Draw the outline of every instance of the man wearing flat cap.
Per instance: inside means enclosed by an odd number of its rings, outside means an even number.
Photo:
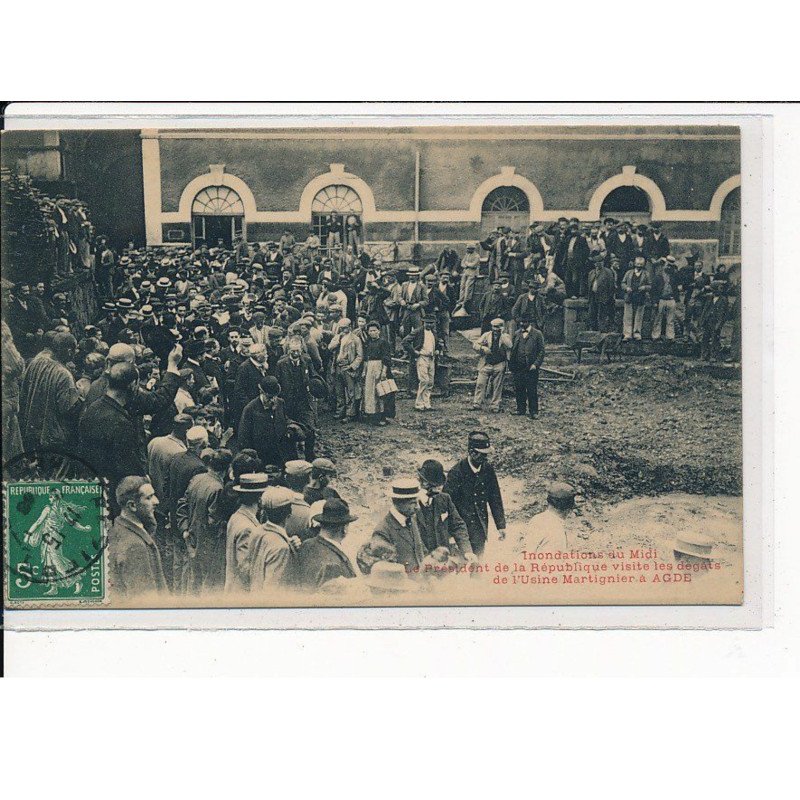
[[[311,462],[301,459],[295,459],[286,462],[284,470],[284,479],[287,487],[291,493],[291,512],[285,524],[288,533],[302,540],[309,538],[311,534],[310,527],[310,504],[304,499],[304,491],[309,482],[312,470]]]
[[[314,516],[314,521],[319,527],[319,533],[301,544],[297,556],[296,579],[298,586],[314,591],[329,581],[338,578],[356,578],[356,573],[348,555],[342,550],[342,541],[346,537],[349,524],[357,520],[357,516],[351,514],[348,504],[340,499],[332,498],[325,501],[321,513]]]
[[[296,582],[296,554],[301,542],[297,537],[290,535],[286,528],[286,522],[292,511],[292,492],[284,487],[270,485],[260,496],[260,505],[262,521],[262,535],[258,547],[254,549],[250,572],[250,590],[254,592],[290,586]]]
[[[443,490],[450,495],[454,504],[465,523],[473,552],[479,557],[483,555],[488,535],[488,512],[490,508],[498,533],[498,539],[504,540],[506,523],[502,496],[496,473],[488,458],[490,447],[489,437],[484,432],[476,431],[468,435],[468,452],[467,457],[458,462],[449,472]]]

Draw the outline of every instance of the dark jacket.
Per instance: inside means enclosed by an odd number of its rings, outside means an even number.
[[[147,531],[135,525],[121,515],[115,520],[108,537],[108,556],[110,589],[112,598],[129,598],[136,595],[156,592],[165,593],[167,588],[159,552],[154,540]]]
[[[417,515],[417,521],[420,531],[420,535],[426,550],[431,552],[438,547],[445,547],[452,551],[457,549],[463,556],[472,552],[472,548],[467,531],[466,525],[457,510],[449,494],[442,492],[433,497],[429,506],[420,505]],[[451,538],[456,542],[451,546]]]
[[[420,534],[418,523],[413,516],[404,527],[399,523],[391,513],[387,513],[380,521],[374,530],[372,540],[378,544],[389,544],[395,548],[397,555],[397,561],[405,566],[407,570],[414,570],[419,568],[426,553]]]
[[[527,293],[523,293],[517,298],[512,309],[512,319],[518,323],[521,319],[526,319],[533,323],[537,329],[541,330],[544,323],[544,301],[538,293],[531,301]]]
[[[275,408],[265,408],[259,396],[246,405],[242,413],[237,432],[238,448],[243,449],[250,448],[255,450],[264,464],[283,465],[287,457],[288,427],[283,398],[276,398]]]
[[[608,305],[609,306],[613,305],[616,295],[616,280],[614,272],[610,267],[600,266],[590,272],[588,278],[589,296],[591,300],[602,306]]]
[[[444,489],[451,497],[454,504],[466,525],[470,541],[475,552],[480,554],[483,550],[487,537],[488,527],[488,509],[490,508],[497,529],[505,529],[505,517],[503,503],[498,480],[493,466],[488,462],[484,464],[478,473],[474,473],[470,466],[468,458],[464,458],[453,467],[448,474]]]
[[[287,414],[290,419],[305,424],[311,424],[312,418],[312,411],[311,396],[309,390],[310,380],[316,374],[309,356],[301,355],[299,366],[293,365],[288,355],[280,359],[277,365],[275,374],[280,384]]]
[[[702,308],[699,321],[701,329],[706,330],[721,330],[728,317],[729,305],[727,296],[721,295],[712,295],[707,297]]]
[[[527,338],[523,337],[522,332],[517,332],[514,338],[509,359],[509,367],[512,372],[527,372],[531,366],[541,367],[545,353],[545,344],[543,335],[539,330],[531,328]]]
[[[620,240],[618,233],[613,230],[606,239],[607,253],[609,257],[616,256],[620,259],[620,270],[624,273],[628,268],[635,255],[636,247],[632,236],[628,234],[624,242]]]
[[[110,479],[112,496],[117,483],[124,477],[131,475],[144,476],[147,472],[146,448],[128,408],[105,394],[101,399],[91,405],[82,416],[79,425],[79,431],[84,459],[102,476]]]
[[[233,421],[238,422],[246,405],[254,399],[259,397],[259,382],[266,372],[262,373],[254,364],[249,358],[238,367],[232,396],[229,401]]]
[[[178,503],[186,492],[191,480],[195,475],[206,472],[206,467],[198,455],[190,450],[176,455],[170,462],[165,489],[167,494],[169,510],[173,526],[173,532],[177,533],[179,529],[177,522]]]
[[[152,391],[139,387],[134,396],[125,408],[130,420],[129,424],[134,426],[141,449],[146,449],[147,436],[145,430],[143,417],[147,415],[162,423],[162,429],[156,430],[155,435],[163,435],[163,417],[167,417],[168,426],[170,430],[174,413],[170,415],[170,411],[175,411],[173,402],[179,386],[180,380],[177,374],[165,371]],[[104,375],[100,375],[91,385],[85,401],[83,415],[86,415],[94,403],[104,396],[108,386],[108,378]]]
[[[666,258],[670,253],[670,243],[668,238],[662,233],[657,240],[650,231],[646,236],[644,248],[644,253],[645,257],[651,260],[655,260],[659,258]]]
[[[356,574],[348,557],[340,549],[323,537],[317,535],[303,542],[297,554],[296,573],[296,580],[299,586],[310,589],[317,589],[327,582],[338,577],[355,578]]]

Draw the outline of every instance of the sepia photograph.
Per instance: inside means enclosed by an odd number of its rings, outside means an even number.
[[[739,125],[561,122],[550,119],[530,123],[279,127],[184,127],[3,130],[2,136],[2,419],[5,606],[9,609],[349,608],[406,606],[739,605],[744,597],[742,385],[742,275],[762,265],[742,262],[742,140]]]

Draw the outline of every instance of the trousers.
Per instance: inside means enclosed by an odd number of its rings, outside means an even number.
[[[421,355],[417,357],[416,365],[419,384],[417,390],[415,408],[420,409],[431,409],[431,393],[434,383],[435,371],[434,356]]]
[[[336,372],[336,382],[335,380],[338,413],[343,416],[346,414],[348,418],[353,419],[357,416],[358,412],[359,398],[360,380],[349,372],[340,370]]]
[[[669,342],[675,339],[675,315],[676,301],[673,299],[663,299],[658,302],[657,309],[654,316],[652,331],[652,339],[657,341],[661,336],[662,328],[662,324],[665,320],[666,326],[665,337]]]
[[[538,413],[539,409],[538,398],[538,389],[539,369],[522,371],[513,374],[517,411],[520,415],[527,413],[532,416]]]
[[[487,397],[492,411],[499,411],[501,405],[503,385],[506,367],[506,361],[491,365],[487,364],[479,369],[473,399],[473,406],[478,407],[482,406]]]
[[[641,339],[641,333],[644,311],[644,305],[639,305],[635,306],[631,303],[626,302],[624,305],[623,322],[623,335],[624,339],[637,338]]]

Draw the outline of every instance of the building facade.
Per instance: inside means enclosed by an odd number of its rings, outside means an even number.
[[[206,130],[66,131],[59,134],[3,133],[3,165],[48,181],[60,174],[90,206],[96,227],[121,246],[127,243],[158,245],[229,242],[240,232],[251,242],[277,239],[287,229],[302,241],[331,210],[359,219],[367,249],[408,257],[415,243],[423,257],[437,254],[445,242],[461,246],[479,239],[501,224],[523,232],[533,222],[549,223],[563,216],[591,222],[608,215],[633,221],[660,220],[676,254],[698,249],[710,263],[741,261],[740,133],[737,127],[521,126],[516,127]]]
[[[148,245],[227,241],[240,232],[250,241],[277,239],[286,229],[302,240],[331,210],[359,218],[368,248],[390,252],[396,242],[401,258],[410,256],[412,243],[418,242],[425,256],[439,251],[444,243],[473,243],[501,224],[524,232],[532,222],[552,222],[563,216],[593,222],[608,214],[634,222],[659,220],[677,249],[699,249],[711,260],[738,261],[740,256],[740,135],[733,127],[540,127],[306,130],[147,130],[141,131],[145,225]]]

